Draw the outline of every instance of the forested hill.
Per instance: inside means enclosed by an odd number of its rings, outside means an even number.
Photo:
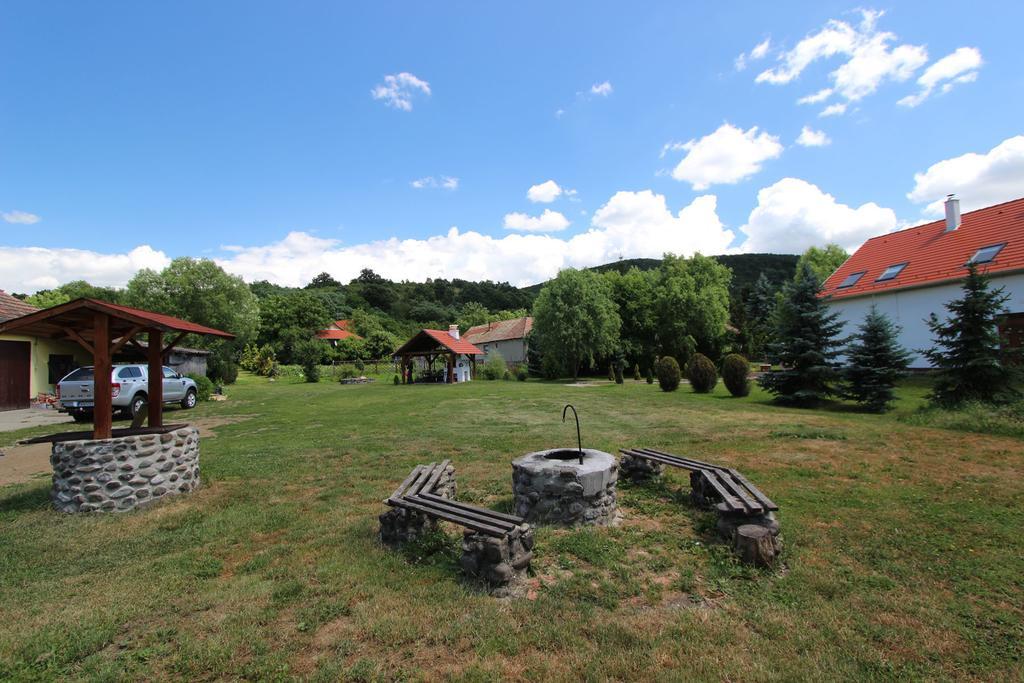
[[[785,281],[792,278],[799,256],[794,254],[753,253],[745,254],[720,255],[711,257],[730,268],[733,273],[730,289],[733,296],[752,288],[762,271],[776,289]],[[624,273],[633,267],[643,270],[651,270],[660,266],[661,259],[644,258],[620,259],[622,260],[589,268],[600,273],[615,270]],[[536,295],[545,283],[539,283],[522,289],[532,296]]]

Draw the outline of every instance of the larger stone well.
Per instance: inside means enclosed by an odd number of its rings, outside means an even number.
[[[512,462],[515,514],[524,517],[528,522],[566,526],[585,525],[609,525],[617,521],[616,488],[618,469],[616,459],[611,454],[593,449],[583,449],[583,463],[579,462],[579,451],[575,449],[551,449],[528,454]]]

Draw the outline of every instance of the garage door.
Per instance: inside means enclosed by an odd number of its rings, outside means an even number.
[[[29,342],[0,341],[0,411],[26,408],[30,407],[30,346]]]

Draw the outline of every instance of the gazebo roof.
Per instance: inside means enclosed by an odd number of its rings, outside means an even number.
[[[106,313],[110,320],[110,335],[114,338],[136,333],[142,328],[155,328],[165,332],[189,333],[233,339],[232,334],[166,315],[88,298],[80,298],[63,304],[31,313],[0,323],[0,332],[15,332],[39,337],[58,338],[68,337],[68,329],[74,330],[84,338],[91,341],[94,313]]]
[[[485,355],[480,349],[465,340],[453,338],[447,331],[422,329],[401,347],[395,351],[393,355],[430,353],[442,347],[455,354],[474,355]]]

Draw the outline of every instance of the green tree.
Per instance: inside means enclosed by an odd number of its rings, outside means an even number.
[[[365,339],[365,345],[366,353],[370,359],[378,360],[390,358],[393,352],[397,349],[400,344],[399,339],[390,333],[382,329],[374,329]]]
[[[463,333],[473,326],[485,324],[492,319],[491,314],[488,309],[478,302],[468,302],[461,307],[456,322]]]
[[[800,278],[784,286],[783,296],[776,310],[776,340],[769,348],[770,353],[782,363],[782,370],[764,374],[759,381],[760,385],[775,396],[776,402],[800,406],[813,406],[836,393],[835,384],[839,378],[837,358],[838,348],[842,343],[837,337],[842,327],[838,313],[830,313],[827,304],[819,297],[820,283],[809,264],[801,265]]]
[[[746,335],[748,351],[751,357],[764,359],[767,347],[772,341],[774,330],[774,312],[776,304],[776,290],[766,275],[762,272],[755,284],[747,302],[746,311],[746,320],[747,326]]]
[[[302,290],[294,290],[286,294],[271,295],[262,301],[261,310],[262,321],[259,332],[258,343],[273,348],[278,360],[285,364],[297,362],[295,352],[299,343],[313,338],[318,330],[325,329],[332,319],[322,300],[310,291]]]
[[[871,412],[886,412],[895,398],[894,388],[897,381],[904,376],[911,356],[898,342],[899,329],[873,305],[845,350],[846,364],[841,372],[844,383],[842,394],[845,398],[853,400]]]
[[[931,402],[943,406],[954,406],[965,401],[977,401],[993,403],[1009,402],[1021,396],[1015,385],[1021,377],[1016,365],[1004,362],[998,331],[998,320],[1005,312],[1005,305],[1009,298],[1002,288],[992,289],[988,278],[973,264],[969,264],[967,277],[963,285],[963,296],[944,305],[950,315],[944,322],[933,313],[927,321],[934,338],[934,347],[919,351],[940,371],[930,396]]]
[[[620,321],[607,281],[596,272],[565,269],[543,287],[534,304],[534,327],[538,332],[542,356],[555,358],[577,378],[581,363],[593,363],[595,357],[609,355],[618,344]]]
[[[713,357],[718,357],[725,336],[729,313],[729,284],[731,276],[729,269],[713,259],[696,254],[689,260],[666,254],[659,270],[659,279],[655,295],[655,310],[660,348],[663,354],[687,360],[696,350]]]
[[[822,283],[848,259],[849,255],[843,248],[836,244],[831,243],[822,248],[816,247],[809,247],[799,258],[794,275],[794,281],[798,278],[804,265],[808,265],[814,273],[818,279]]]
[[[656,357],[657,345],[657,323],[653,304],[656,284],[657,271],[642,271],[635,266],[623,273],[613,270],[606,271],[603,275],[610,285],[612,298],[617,307],[621,322],[620,335],[620,345],[626,359],[634,364],[652,365]]]
[[[42,290],[25,298],[26,302],[41,308],[47,308],[80,298],[91,298],[114,303],[123,303],[125,298],[124,291],[115,288],[94,286],[83,280],[75,280],[50,290]]]
[[[293,351],[294,358],[302,367],[306,382],[315,383],[320,379],[320,366],[327,346],[321,341],[314,338],[306,338],[295,343]]]

